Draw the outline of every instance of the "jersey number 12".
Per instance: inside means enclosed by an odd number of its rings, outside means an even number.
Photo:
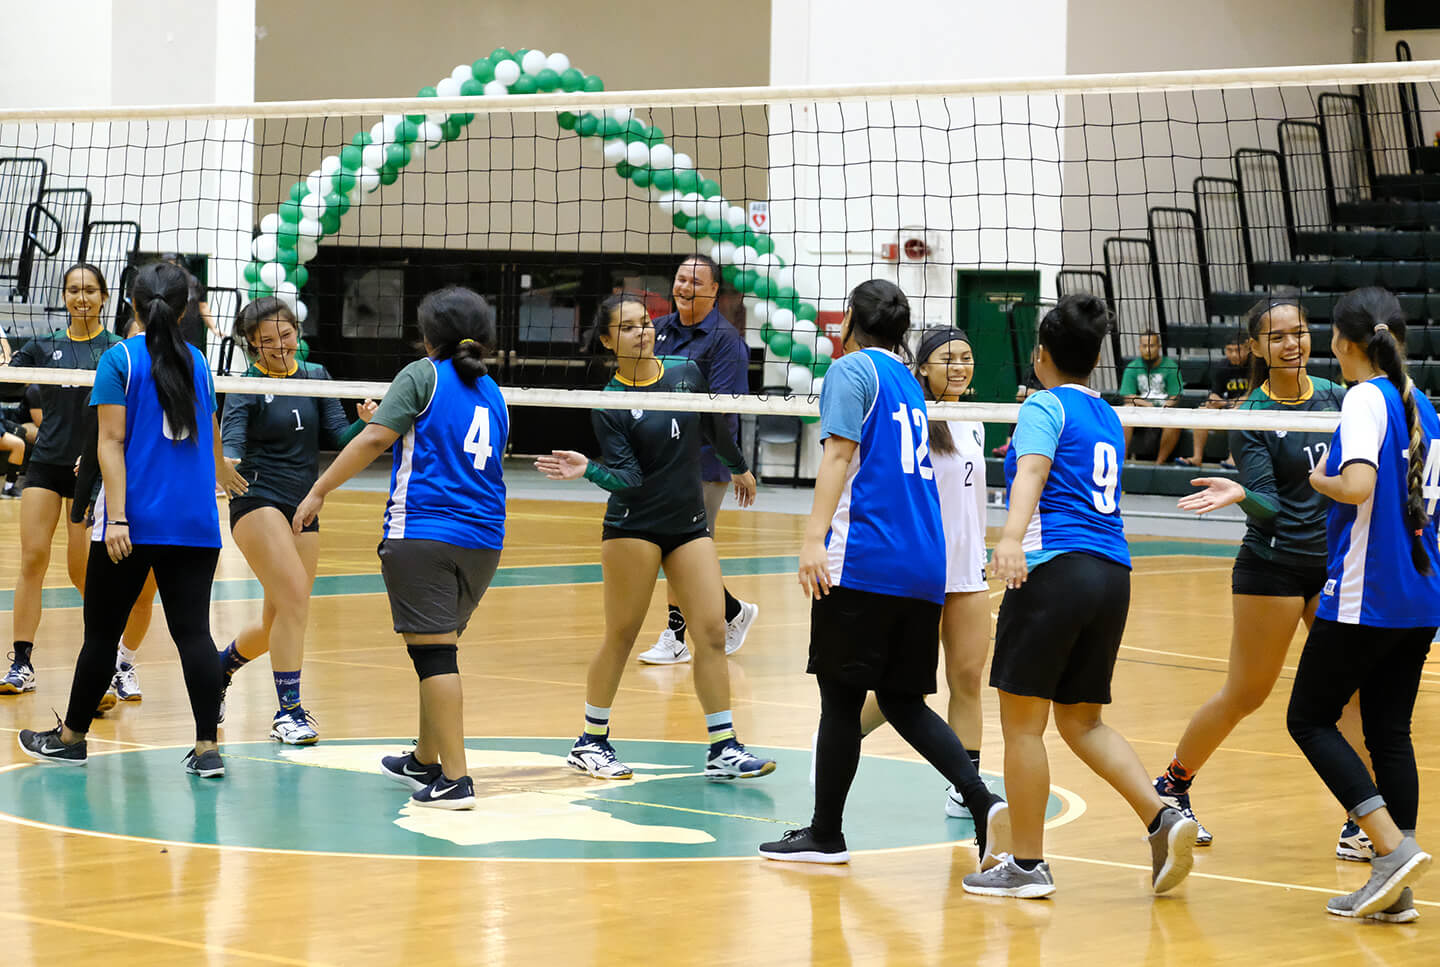
[[[473,465],[476,470],[484,470],[491,451],[489,413],[488,408],[483,406],[475,406],[474,415],[464,440],[463,450],[473,456]]]
[[[934,475],[933,469],[925,463],[928,453],[928,421],[925,411],[921,409],[909,409],[902,403],[891,416],[900,426],[900,452],[902,469],[905,474],[914,474],[918,470],[922,479],[932,479]],[[912,419],[920,440],[917,447],[911,428]]]

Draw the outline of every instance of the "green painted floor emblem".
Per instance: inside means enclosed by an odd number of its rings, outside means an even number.
[[[180,762],[184,749],[148,749],[93,756],[83,769],[26,765],[0,770],[0,817],[87,833],[221,847],[446,859],[639,860],[753,857],[758,844],[808,822],[812,805],[808,750],[764,750],[778,760],[777,772],[763,779],[716,783],[702,778],[705,744],[617,739],[617,750],[636,773],[630,782],[604,782],[584,776],[564,764],[572,738],[468,738],[466,747],[479,801],[474,811],[452,812],[412,807],[407,790],[378,774],[378,758],[409,747],[404,739],[327,740],[311,748],[293,748],[261,743],[226,743],[227,776],[221,781],[187,777]],[[961,843],[974,837],[971,822],[943,816],[943,782],[926,763],[865,755],[846,808],[846,837],[853,852]],[[1071,793],[1051,794],[1046,819],[1067,822],[1085,808]]]

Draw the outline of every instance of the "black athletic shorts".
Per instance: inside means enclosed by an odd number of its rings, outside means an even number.
[[[292,522],[298,507],[267,498],[246,496],[242,495],[229,500],[230,525],[232,532],[239,521],[249,514],[264,507],[273,507],[281,513],[287,522]],[[302,533],[314,533],[319,531],[319,520],[318,516],[302,529]]]
[[[1232,594],[1274,597],[1298,597],[1307,601],[1319,595],[1327,580],[1327,570],[1325,564],[1305,565],[1264,559],[1249,546],[1242,545],[1235,559],[1232,571]]]
[[[710,531],[705,527],[682,534],[672,534],[644,531],[632,531],[605,525],[602,532],[602,540],[623,539],[632,539],[646,541],[660,547],[662,560],[675,550],[697,539],[710,537]]]
[[[74,466],[39,462],[31,460],[26,471],[25,485],[27,489],[36,488],[55,492],[65,499],[73,499],[75,495],[76,477]]]
[[[401,634],[444,634],[463,631],[495,575],[501,555],[500,549],[468,548],[435,540],[403,538],[382,540],[378,549],[395,631]]]
[[[932,601],[864,591],[836,586],[825,596],[811,604],[811,630],[807,672],[841,680],[857,688],[917,695],[935,694],[939,641],[939,626],[943,605]]]
[[[1130,568],[1083,552],[1068,552],[1043,563],[1029,572],[1028,580],[1019,588],[1006,591],[999,610],[990,686],[1012,694],[1048,699],[1061,704],[1091,703],[1108,704],[1111,700],[1111,678],[1126,622],[1130,595]]]

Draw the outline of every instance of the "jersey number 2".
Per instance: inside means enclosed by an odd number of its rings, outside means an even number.
[[[1119,478],[1119,465],[1116,448],[1108,443],[1100,442],[1095,444],[1094,451],[1092,479],[1098,490],[1092,490],[1092,499],[1097,510],[1108,515],[1116,510],[1116,491]]]
[[[928,421],[925,411],[921,409],[909,409],[903,403],[891,416],[900,426],[900,451],[902,469],[905,474],[914,474],[918,470],[922,479],[933,479],[934,470],[924,462],[928,454]],[[912,420],[920,440],[917,445],[911,429]]]
[[[473,465],[476,470],[484,470],[491,451],[489,413],[488,408],[477,405],[474,409],[474,416],[464,439],[463,450],[473,456]]]

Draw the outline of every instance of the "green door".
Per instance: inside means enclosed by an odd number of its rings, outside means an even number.
[[[1039,290],[1039,272],[1033,271],[959,269],[956,280],[956,325],[969,335],[976,360],[970,398],[978,402],[1014,402],[1016,390],[1028,365],[1034,342]],[[986,450],[1004,443],[1009,431],[1006,424],[986,423]]]

